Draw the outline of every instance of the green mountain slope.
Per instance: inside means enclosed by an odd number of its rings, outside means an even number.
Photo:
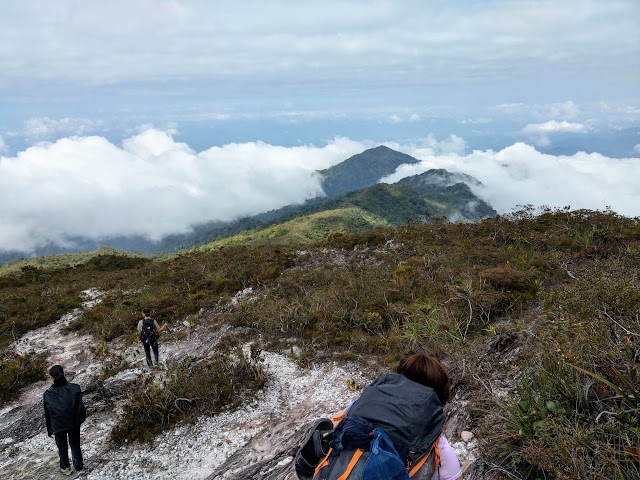
[[[434,182],[433,178],[441,178],[444,174],[448,182],[463,179],[479,185],[478,181],[464,174],[455,176],[443,170],[433,170],[414,177],[409,177],[396,184],[378,184],[335,197],[314,199],[301,205],[292,205],[239,221],[217,230],[203,230],[203,234],[197,237],[197,242],[190,244],[184,240],[181,244],[183,249],[201,245],[206,249],[221,245],[234,244],[248,244],[255,240],[258,244],[269,243],[277,243],[290,244],[293,238],[303,241],[319,240],[318,232],[332,232],[316,225],[313,220],[318,212],[336,211],[332,217],[336,217],[353,207],[376,217],[380,220],[372,221],[371,226],[387,225],[392,226],[401,226],[409,222],[424,223],[443,217],[456,221],[474,221],[497,215],[496,211],[488,204],[474,194],[466,183],[456,183],[447,187],[445,182]],[[362,230],[362,221],[349,216],[339,222],[342,226],[335,231],[357,232]],[[290,223],[298,217],[305,217],[304,222],[295,222],[297,235],[285,235],[273,233],[290,229]],[[229,241],[221,241],[227,237]],[[303,229],[308,231],[301,233]]]
[[[393,226],[387,220],[375,214],[356,207],[342,207],[297,217],[291,220],[268,227],[255,229],[244,232],[196,247],[195,250],[202,251],[212,250],[222,247],[242,245],[297,245],[324,240],[329,235],[333,233],[358,232],[367,230],[376,227],[386,227]]]
[[[377,184],[309,207],[305,214],[286,221],[250,230],[205,244],[196,249],[208,250],[230,245],[307,243],[324,239],[327,235],[337,232],[360,232],[369,228],[385,226],[402,226],[410,222],[423,223],[428,219],[454,216],[461,220],[467,217],[457,206],[459,204],[466,208],[471,194],[474,201],[478,200],[464,183],[441,189],[441,193],[426,197],[418,193],[407,185],[393,184]]]
[[[68,253],[17,260],[0,266],[0,276],[6,275],[18,272],[25,268],[52,269],[66,268],[73,267],[93,261],[97,258],[112,257],[136,259],[142,259],[147,257],[132,252],[122,251],[107,247],[101,247],[96,250],[88,252],[72,253]]]

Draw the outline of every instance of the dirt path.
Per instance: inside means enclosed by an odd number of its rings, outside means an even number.
[[[116,392],[125,384],[144,374],[163,375],[162,370],[145,374],[144,355],[136,345],[123,340],[111,344],[110,349],[124,355],[131,367],[106,380],[98,393],[90,387],[100,369],[100,361],[87,347],[91,338],[75,334],[61,335],[60,328],[81,313],[79,308],[54,324],[29,333],[13,345],[17,352],[35,351],[47,353],[51,363],[60,363],[69,372],[74,372],[73,382],[80,384],[86,392],[86,401],[89,415],[82,428],[82,447],[88,474],[84,477],[91,480],[140,479],[194,480],[214,478],[239,478],[282,479],[294,478],[291,466],[297,441],[306,424],[315,418],[338,411],[359,395],[348,388],[348,381],[365,384],[372,379],[363,377],[359,364],[342,365],[330,364],[308,369],[301,368],[285,355],[262,351],[263,368],[268,377],[267,384],[252,402],[233,412],[201,419],[193,425],[180,426],[159,436],[152,446],[136,444],[115,449],[106,441],[122,406],[122,400],[110,401],[103,391]],[[5,454],[0,461],[0,479],[46,479],[69,478],[58,474],[56,448],[53,439],[47,437],[41,405],[42,392],[49,386],[45,381],[27,388],[20,397],[0,411],[0,448]],[[181,341],[166,335],[161,345],[161,359],[181,358],[186,354],[203,355],[223,332],[193,335]],[[471,461],[476,457],[474,444],[457,443],[461,460]],[[86,291],[84,308],[89,308],[101,299],[100,291]]]

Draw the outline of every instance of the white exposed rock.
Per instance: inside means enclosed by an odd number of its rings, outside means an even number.
[[[237,292],[235,296],[230,301],[231,305],[236,305],[241,301],[249,298],[252,293],[253,293],[253,287],[249,287]]]
[[[468,431],[462,431],[460,435],[461,439],[466,443],[468,443],[474,438],[474,434],[472,432]]]

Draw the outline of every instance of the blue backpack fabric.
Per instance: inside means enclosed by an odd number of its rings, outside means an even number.
[[[362,474],[362,479],[373,480],[409,480],[410,478],[405,466],[388,435],[380,428],[374,428],[373,433],[374,438],[371,442],[369,449],[369,454],[366,460]]]
[[[365,419],[358,416],[353,416],[349,417],[345,417],[336,427],[334,431],[333,438],[330,445],[333,450],[334,455],[345,449],[364,448],[368,448],[372,440],[372,432],[375,430],[373,424]]]
[[[349,416],[342,420],[335,429],[333,438],[330,445],[331,451],[325,460],[326,465],[321,467],[314,479],[319,480],[334,480],[340,478],[347,478],[351,480],[410,480],[405,464],[399,455],[392,440],[381,428],[375,427],[367,420],[357,416]]]

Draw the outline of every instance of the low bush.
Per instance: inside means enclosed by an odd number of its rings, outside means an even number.
[[[153,374],[143,376],[129,388],[127,403],[119,420],[111,432],[111,441],[117,444],[133,441],[151,442],[156,435],[164,430],[183,422],[191,422],[201,415],[211,415],[237,407],[265,384],[266,378],[256,358],[247,358],[240,352],[232,355],[200,359],[189,357],[168,366],[168,372],[164,378]]]
[[[89,269],[95,269],[99,271],[118,271],[132,268],[136,268],[150,261],[150,259],[145,258],[120,255],[99,255],[92,258],[83,265],[84,268]]]
[[[33,383],[44,379],[47,365],[45,357],[41,355],[18,355],[12,352],[6,351],[0,351],[0,406],[16,397],[21,389]]]
[[[522,478],[529,478],[535,472],[544,477],[573,479],[592,478],[640,478],[640,376],[637,371],[640,360],[640,273],[631,247],[604,261],[593,262],[585,260],[564,263],[567,281],[540,296],[544,314],[533,327],[526,351],[541,360],[532,362],[511,400],[500,404],[504,415],[486,418],[489,454],[504,468]]]
[[[532,472],[538,472],[544,476],[577,480],[587,478],[640,478],[640,458],[637,449],[640,444],[640,389],[637,375],[617,379],[618,385],[596,375],[590,375],[567,364],[558,364],[553,359],[548,358],[530,375],[526,375],[518,387],[514,399],[503,404],[504,413],[502,426],[497,429],[495,423],[490,427],[494,433],[489,433],[496,458],[501,459],[501,466],[524,478],[529,478]],[[610,384],[614,388],[602,388]],[[500,436],[494,436],[496,432],[501,432]],[[595,383],[591,378],[599,378]]]

